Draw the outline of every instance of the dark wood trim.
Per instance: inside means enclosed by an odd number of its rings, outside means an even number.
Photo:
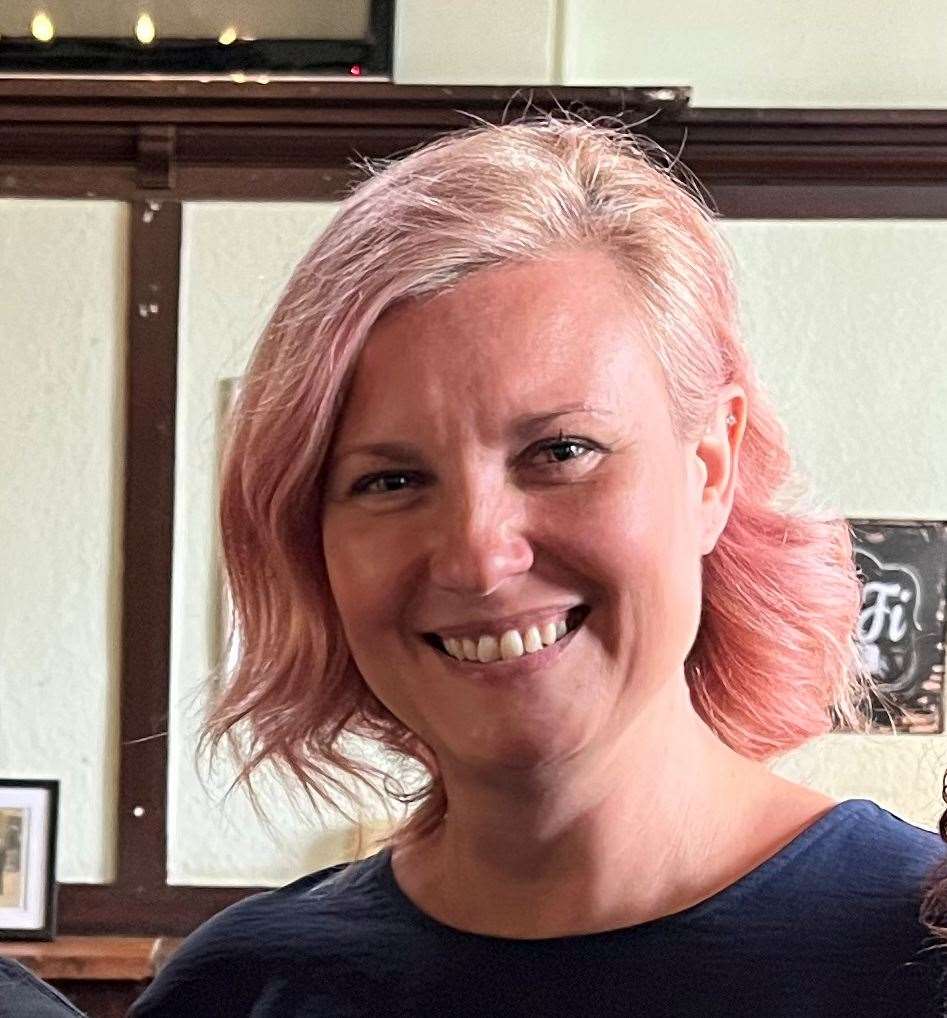
[[[938,219],[947,217],[947,175],[941,184],[922,183],[876,184],[831,183],[779,184],[756,183],[746,184],[716,184],[708,188],[718,210],[727,218],[740,219]]]
[[[185,199],[315,200],[340,197],[356,177],[352,159],[387,157],[479,120],[499,122],[530,110],[568,108],[618,117],[682,157],[729,214],[738,214],[745,201],[752,215],[783,217],[803,197],[815,199],[815,215],[942,216],[941,186],[947,179],[947,110],[716,109],[688,107],[689,89],[398,86],[379,82],[179,80],[37,80],[0,77],[0,194],[15,196],[95,197],[128,200],[151,196]],[[162,173],[154,174],[144,162],[154,163],[160,138]]]
[[[130,231],[130,279],[127,338],[127,385],[120,731],[121,735],[118,816],[118,869],[114,889],[127,902],[149,890],[166,882],[166,809],[168,688],[171,615],[172,530],[174,499],[174,460],[181,210],[180,203],[150,201],[132,204]],[[66,888],[62,888],[59,914],[64,925],[75,926]]]
[[[62,936],[51,942],[12,942],[3,944],[3,956],[15,959],[45,980],[105,980],[140,981],[152,978],[160,964],[180,943],[176,938],[107,936],[101,937],[75,936]]]
[[[250,887],[228,887],[166,886],[162,874],[162,882],[147,888],[142,886],[125,889],[117,885],[61,884],[59,891],[60,931],[65,934],[84,935],[107,935],[119,933],[141,935],[185,936],[201,923],[224,908],[266,888]]]

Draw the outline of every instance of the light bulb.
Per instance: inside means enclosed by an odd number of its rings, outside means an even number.
[[[151,44],[155,38],[155,28],[153,20],[147,12],[144,12],[139,15],[135,25],[135,35],[139,42],[145,45]]]
[[[42,42],[48,42],[52,40],[55,34],[55,30],[51,18],[43,11],[37,11],[33,17],[31,23],[31,32],[34,38]]]
[[[230,25],[222,31],[218,38],[218,42],[224,45],[231,45],[237,38],[237,30],[234,25]]]

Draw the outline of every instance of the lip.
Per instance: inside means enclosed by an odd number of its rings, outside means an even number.
[[[431,653],[437,656],[448,670],[473,681],[502,685],[507,685],[516,680],[528,678],[554,664],[570,644],[575,636],[584,629],[584,623],[541,651],[506,660],[500,660],[490,663],[483,663],[476,661],[460,661],[425,644]]]
[[[530,625],[541,625],[571,611],[583,604],[577,601],[522,612],[499,619],[483,620],[472,620],[468,623],[454,626],[434,627],[421,635],[434,635],[444,638],[455,638],[468,637],[474,632],[476,636],[491,635],[499,639],[507,630],[515,629],[521,632]]]

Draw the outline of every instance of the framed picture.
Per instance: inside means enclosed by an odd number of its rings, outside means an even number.
[[[277,0],[260,5],[242,0],[205,0],[201,3],[160,0],[145,5],[133,0],[111,0],[107,3],[35,3],[31,0],[6,0],[0,7],[0,70],[51,75],[63,73],[115,75],[138,74],[259,74],[266,72],[332,76],[390,78],[392,63],[394,24],[394,0],[347,0],[333,4]]]
[[[216,599],[216,609],[213,614],[215,630],[213,636],[215,666],[227,675],[231,672],[239,658],[240,634],[236,631],[228,645],[233,612],[233,605],[222,557],[218,533]],[[219,380],[218,385],[216,478],[219,485],[223,454],[231,417],[240,393],[242,378],[230,377]]]
[[[24,939],[51,940],[55,935],[55,868],[59,783],[55,780],[28,780],[0,779],[0,939]]]

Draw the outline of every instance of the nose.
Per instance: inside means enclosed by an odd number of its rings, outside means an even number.
[[[469,596],[488,596],[510,578],[528,571],[533,563],[532,546],[523,531],[525,516],[522,495],[501,482],[487,484],[480,481],[443,497],[432,529],[429,567],[431,583],[442,589]]]

